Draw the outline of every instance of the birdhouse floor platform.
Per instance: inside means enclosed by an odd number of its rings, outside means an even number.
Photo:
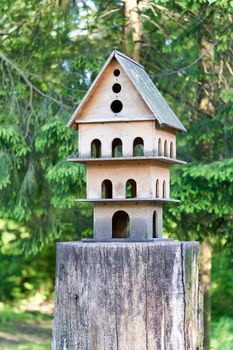
[[[167,202],[176,203],[180,203],[180,201],[176,199],[170,198],[106,198],[100,199],[102,198],[88,198],[84,199],[75,199],[76,202],[116,202],[155,202]]]
[[[186,164],[186,162],[175,158],[156,156],[150,157],[152,156],[142,156],[138,157],[111,157],[91,158],[68,158],[67,161],[72,162],[82,163],[95,162],[107,162],[126,161],[138,161],[136,162],[143,161],[153,161],[165,163],[178,164]]]
[[[86,238],[87,239],[82,239],[82,242],[87,243],[128,243],[126,242],[133,243],[137,243],[137,242],[141,243],[156,242],[154,243],[161,242],[166,242],[173,241],[172,239],[166,238],[149,238],[145,239],[139,238],[121,238],[123,239],[117,238],[117,239],[115,238],[107,240],[100,240],[93,238],[88,239]],[[71,243],[70,241],[69,243]]]

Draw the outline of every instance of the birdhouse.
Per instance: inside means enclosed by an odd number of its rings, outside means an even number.
[[[162,237],[163,204],[167,202],[178,202],[177,200],[170,198],[170,165],[177,163],[184,163],[176,158],[176,131],[185,131],[185,128],[167,103],[145,71],[143,66],[121,53],[114,50],[103,67],[68,123],[69,127],[78,130],[79,153],[76,158],[68,159],[73,162],[85,163],[87,170],[87,198],[76,200],[94,202],[94,240],[101,241],[116,239],[144,240]]]

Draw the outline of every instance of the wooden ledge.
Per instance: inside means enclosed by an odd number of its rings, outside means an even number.
[[[180,201],[176,199],[170,198],[87,198],[85,199],[75,199],[76,202],[137,202],[165,202],[180,203]]]
[[[187,164],[186,162],[175,158],[166,157],[162,156],[140,156],[142,157],[136,156],[138,157],[108,157],[102,158],[104,157],[98,158],[68,158],[67,161],[71,162],[84,163],[95,162],[99,163],[106,162],[127,161],[151,161],[167,163],[176,164]]]

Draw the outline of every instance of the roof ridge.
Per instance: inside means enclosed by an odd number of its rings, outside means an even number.
[[[145,70],[144,66],[134,60],[126,55],[117,50],[113,50],[113,55],[115,55],[113,56],[118,55],[130,61],[134,64]]]

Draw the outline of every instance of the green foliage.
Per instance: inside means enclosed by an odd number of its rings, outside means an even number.
[[[19,225],[12,221],[6,221],[0,220],[0,263],[1,267],[0,272],[1,285],[0,292],[0,301],[6,301],[8,300],[16,302],[23,298],[26,298],[34,294],[39,290],[45,297],[51,295],[53,288],[53,284],[50,277],[54,273],[55,263],[55,246],[49,247],[49,246],[37,255],[37,259],[32,259],[29,257],[24,255],[20,246],[19,242],[29,238],[30,234],[27,228]],[[54,265],[50,263],[51,258],[54,262]]]
[[[185,237],[192,239],[202,240],[209,236],[215,239],[222,238],[232,247],[232,222],[233,210],[232,206],[233,196],[233,173],[232,169],[233,159],[226,159],[226,160],[209,164],[192,164],[177,168],[172,172],[172,197],[180,199],[181,203],[177,206],[170,207],[166,218],[167,230],[173,232],[177,232],[180,238]]]
[[[39,289],[46,297],[51,295],[54,281],[55,251],[55,240],[75,240],[92,235],[92,206],[86,203],[75,204],[73,199],[85,196],[85,168],[65,161],[73,153],[77,156],[77,132],[72,133],[66,126],[67,121],[113,48],[123,51],[126,45],[133,52],[132,37],[125,39],[123,33],[127,20],[124,16],[124,2],[118,0],[110,1],[97,0],[91,1],[4,1],[0,1],[1,24],[0,79],[0,219],[0,278],[2,282],[0,290],[0,300],[15,301],[34,295]],[[232,1],[160,1],[146,1],[142,10],[143,28],[141,62],[188,130],[188,134],[178,136],[178,155],[192,164],[174,169],[172,175],[172,196],[181,200],[181,205],[167,207],[164,217],[167,232],[175,238],[201,240],[208,236],[216,247],[215,253],[230,248],[213,262],[213,303],[215,314],[220,314],[221,309],[232,311],[232,306],[226,303],[232,296],[232,290],[230,250],[232,246],[233,154],[232,60]],[[231,321],[222,320],[214,325],[214,349],[230,346]],[[213,62],[205,62],[200,42],[203,38],[214,45]],[[200,108],[200,100],[206,92],[214,106],[212,114]],[[30,344],[28,348],[32,349],[36,345]]]
[[[215,320],[212,324],[212,332],[211,345],[211,349],[216,350],[223,350],[221,349],[230,350],[232,349],[233,339],[233,318],[232,318],[223,317],[218,320]]]
[[[233,276],[232,272],[233,264],[232,252],[226,244],[224,246],[224,250],[222,250],[218,242],[214,248],[212,264],[212,281],[211,295],[213,315],[215,319],[224,316],[232,317],[233,313]],[[232,323],[231,327],[232,329],[233,325]],[[230,333],[233,334],[233,332]]]

